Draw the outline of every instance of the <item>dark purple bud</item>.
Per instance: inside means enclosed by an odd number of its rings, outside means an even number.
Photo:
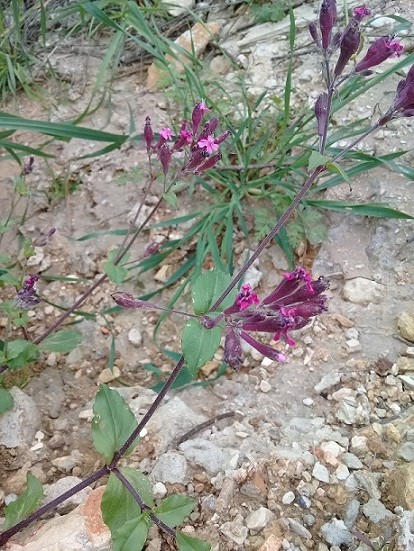
[[[219,121],[220,120],[216,117],[213,117],[207,124],[209,133],[212,134],[214,133],[218,125]]]
[[[331,37],[333,28],[336,22],[337,13],[336,6],[336,0],[323,0],[320,11],[319,18],[320,29],[322,40],[322,47],[325,51],[330,47],[331,43]]]
[[[319,136],[323,136],[325,132],[327,119],[328,115],[328,94],[324,92],[320,95],[316,101],[314,110],[317,122],[317,131]]]
[[[358,50],[360,44],[360,40],[361,36],[358,21],[351,19],[343,34],[341,38],[340,45],[340,54],[336,65],[334,71],[334,75],[337,77],[341,75],[347,64],[351,58]]]
[[[169,148],[167,144],[163,144],[159,150],[158,153],[159,159],[161,163],[163,169],[163,173],[165,177],[166,176],[168,172],[172,156],[172,153]]]
[[[205,161],[195,169],[194,170],[194,174],[199,174],[213,167],[221,160],[222,156],[220,152],[216,154],[212,155]]]
[[[144,130],[143,134],[146,145],[148,154],[149,153],[151,149],[153,140],[154,138],[154,134],[151,125],[151,120],[149,116],[147,116],[145,122]]]
[[[159,251],[160,244],[161,243],[153,242],[146,247],[143,254],[143,257],[147,257],[152,255]]]
[[[205,113],[209,111],[204,102],[205,101],[200,101],[202,102],[197,103],[193,110],[192,117],[192,129],[194,136],[198,131],[199,127],[201,123]]]
[[[182,171],[188,173],[188,172],[192,172],[198,168],[206,159],[208,157],[208,153],[203,149],[197,148],[192,154],[187,164],[183,167]]]
[[[215,143],[219,145],[222,143],[232,134],[230,130],[227,130],[215,139]]]
[[[110,295],[118,306],[125,308],[134,309],[159,309],[159,307],[154,303],[147,301],[137,299],[136,300],[132,294],[125,292],[116,292]]]
[[[396,39],[394,40],[388,37],[382,37],[378,39],[371,45],[363,59],[355,66],[354,71],[356,74],[378,65],[390,57],[399,56],[403,53],[404,48],[400,41]]]
[[[241,331],[240,335],[242,339],[254,348],[263,355],[268,358],[278,362],[285,362],[286,358],[285,354],[281,353],[270,346],[266,344],[261,343],[252,337],[247,333],[245,331]]]
[[[56,232],[56,228],[52,227],[47,227],[43,229],[42,229],[38,236],[33,240],[32,245],[35,247],[42,247],[46,245],[50,240]]]
[[[224,362],[228,364],[231,368],[235,370],[241,367],[243,360],[241,344],[240,337],[237,331],[232,327],[228,327],[225,338],[224,349]]]
[[[392,106],[393,111],[397,111],[411,109],[414,105],[414,66],[412,66],[409,71],[406,78],[400,81],[397,87],[396,96]]]
[[[321,47],[321,42],[320,38],[319,31],[316,24],[314,22],[310,22],[308,26],[309,32],[313,40],[318,47]]]
[[[23,170],[23,174],[26,175],[30,174],[33,170],[34,166],[34,157],[32,156],[30,156],[27,162],[24,163]]]
[[[22,288],[17,292],[17,296],[15,302],[17,307],[27,309],[31,309],[40,303],[41,299],[37,294],[36,283],[39,279],[39,276],[31,274],[25,281]]]

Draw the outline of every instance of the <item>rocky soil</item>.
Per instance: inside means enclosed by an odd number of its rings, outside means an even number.
[[[228,373],[209,386],[194,386],[172,392],[148,424],[147,433],[127,463],[149,475],[158,499],[177,492],[196,497],[198,506],[183,530],[212,542],[212,550],[368,551],[367,538],[381,545],[393,541],[396,551],[414,550],[414,274],[413,225],[412,221],[371,219],[331,213],[329,235],[314,260],[313,274],[327,276],[331,281],[329,311],[295,336],[297,347],[288,350],[288,363],[279,365],[248,349],[242,370]],[[120,392],[139,419],[154,400],[154,377],[145,367],[151,363],[167,374],[174,365],[159,347],[179,352],[180,324],[174,317],[164,322],[154,344],[153,333],[158,316],[138,311],[80,321],[77,327],[84,336],[83,344],[65,357],[53,353],[13,380],[14,409],[0,417],[0,504],[8,503],[24,489],[27,470],[32,472],[45,484],[47,502],[102,464],[91,444],[90,428],[93,400],[100,382],[108,383]],[[145,157],[139,146],[130,144],[98,160],[71,160],[88,152],[90,146],[77,141],[51,146],[58,159],[54,167],[38,161],[28,181],[33,192],[28,220],[20,233],[32,237],[46,224],[58,227],[57,236],[33,259],[32,270],[47,275],[70,275],[74,281],[41,282],[41,294],[48,300],[31,313],[33,335],[40,334],[60,313],[53,304],[70,305],[91,280],[99,276],[102,263],[118,238],[110,236],[83,242],[68,239],[96,231],[124,227],[142,192],[140,181]],[[252,95],[268,87],[277,95],[283,92],[288,21],[251,26],[244,15],[229,19],[229,6],[225,12],[212,10],[211,22],[217,24],[218,42],[243,65]],[[14,538],[7,548],[11,551],[110,551],[110,536],[98,513],[102,488],[88,488],[63,505],[53,517]],[[101,109],[89,118],[86,125],[118,133],[129,130],[129,106],[141,124],[149,113],[155,125],[168,122],[170,105],[161,93],[150,90],[137,69],[113,82],[110,121],[107,109]],[[48,113],[43,106],[20,96],[18,111],[29,117],[68,120],[77,116],[87,103],[99,60],[76,52],[58,52],[52,59],[58,75],[70,83],[67,102],[53,101]],[[328,191],[325,198],[386,203],[414,216],[414,191],[409,181],[383,167],[352,181],[352,191],[346,184]],[[320,66],[314,52],[309,47],[294,65],[295,102],[311,104],[320,92]],[[407,119],[380,132],[363,146],[363,150],[380,154],[414,146],[412,121]],[[250,274],[262,295],[278,282],[288,264],[275,245],[267,251]],[[396,82],[391,80],[366,95],[341,116],[344,123],[379,104],[387,106]],[[67,176],[79,186],[64,200],[49,200],[51,173]],[[95,292],[83,309],[96,312],[112,306],[113,284],[107,283]],[[374,2],[374,14],[393,13],[414,20],[413,2]],[[299,46],[309,44],[303,25],[315,16],[317,5],[306,4],[296,8]],[[131,253],[136,259],[150,240],[176,238],[184,228],[152,229]],[[15,165],[1,163],[0,205],[8,205]],[[178,213],[165,206],[158,214],[156,222],[190,212],[194,199],[183,192]],[[138,292],[153,290],[173,266],[143,275]],[[232,75],[222,56],[214,56],[207,62],[231,84]],[[215,376],[222,360],[221,349],[202,371],[204,380]],[[170,549],[155,528],[146,549],[153,551]],[[112,333],[116,335],[117,351],[113,373],[107,368]],[[2,246],[10,253],[17,244],[6,236]],[[378,32],[387,32],[390,22],[381,17]],[[147,208],[157,199],[156,191],[147,199]],[[241,251],[246,244],[236,235],[236,245]],[[120,187],[120,177],[129,173],[129,180]],[[187,253],[172,260],[178,265]],[[206,201],[201,191],[196,200]]]

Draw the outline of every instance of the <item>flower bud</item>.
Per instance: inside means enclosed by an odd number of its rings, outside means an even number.
[[[192,129],[194,136],[198,131],[199,127],[204,116],[204,113],[209,111],[204,102],[205,101],[199,101],[201,102],[197,103],[193,110],[192,115]]]
[[[356,73],[360,73],[380,64],[388,58],[401,55],[404,49],[403,45],[398,39],[393,40],[388,37],[382,37],[378,39],[371,45],[363,59],[355,66],[354,71]]]
[[[129,293],[120,291],[115,293],[111,294],[112,299],[114,300],[117,305],[123,308],[136,309],[158,309],[158,306],[154,303],[147,301],[135,299],[133,295]]]
[[[314,110],[317,121],[317,131],[319,136],[323,136],[325,131],[326,123],[328,115],[328,94],[324,92],[318,98],[315,104]]]
[[[143,131],[144,138],[146,145],[148,154],[150,152],[154,136],[154,134],[151,125],[151,120],[149,116],[147,116],[145,120],[144,133]]]
[[[308,28],[310,34],[313,40],[318,47],[321,47],[321,42],[320,38],[319,31],[316,24],[314,22],[310,22],[312,23],[309,23]]]
[[[224,349],[224,362],[228,364],[231,368],[235,370],[242,366],[243,360],[241,344],[240,337],[237,331],[233,327],[229,327],[226,334],[225,338]]]
[[[342,36],[340,42],[340,54],[336,65],[334,71],[334,75],[337,77],[341,75],[347,64],[351,58],[358,50],[360,43],[360,31],[358,21],[351,19]]]
[[[167,144],[163,144],[159,150],[158,153],[159,159],[161,163],[163,169],[163,173],[165,177],[166,176],[168,172],[172,156],[172,153],[169,148]]]
[[[205,171],[205,170],[213,168],[221,159],[223,157],[219,151],[217,154],[212,155],[195,169],[194,170],[194,174],[199,174]]]
[[[336,8],[336,0],[323,0],[320,11],[319,18],[320,29],[322,40],[322,47],[325,51],[328,49],[331,43],[331,37],[333,28],[336,22],[337,13]]]

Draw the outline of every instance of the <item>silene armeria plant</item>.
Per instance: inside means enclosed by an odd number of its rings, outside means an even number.
[[[137,425],[133,414],[120,395],[102,384],[95,400],[92,427],[93,444],[103,459],[103,466],[62,495],[39,507],[43,496],[42,486],[32,474],[27,476],[27,490],[5,508],[6,523],[0,538],[0,544],[4,544],[15,534],[35,521],[84,488],[104,478],[108,478],[101,506],[103,518],[111,531],[114,551],[138,551],[144,548],[150,526],[156,524],[168,541],[182,551],[207,551],[211,545],[175,528],[185,521],[195,505],[194,501],[184,496],[171,495],[156,503],[149,480],[140,472],[127,466],[124,459],[139,443],[139,437],[185,365],[195,378],[199,369],[214,356],[222,341],[224,345],[224,361],[233,369],[239,369],[243,362],[242,340],[278,364],[287,361],[288,347],[296,345],[289,332],[305,327],[313,317],[326,310],[328,281],[324,277],[314,278],[301,266],[283,276],[281,283],[262,299],[243,279],[248,269],[286,223],[313,185],[368,135],[394,119],[414,116],[414,65],[398,84],[395,97],[390,106],[363,134],[334,156],[330,156],[327,147],[334,94],[341,98],[341,90],[348,79],[368,79],[375,68],[389,58],[401,56],[404,48],[398,38],[378,37],[361,53],[361,25],[371,11],[365,6],[356,7],[345,29],[337,29],[337,9],[335,0],[323,0],[318,21],[309,26],[311,36],[321,54],[325,89],[317,98],[314,109],[319,144],[312,151],[308,176],[290,205],[259,244],[241,269],[233,276],[216,269],[204,272],[197,279],[191,289],[193,312],[173,310],[156,303],[135,298],[130,292],[114,289],[112,296],[115,303],[123,308],[169,311],[182,315],[186,320],[182,338],[182,355],[155,400]],[[183,120],[177,134],[167,127],[154,134],[149,115],[144,123],[143,140],[148,154],[149,177],[144,194],[145,198],[161,171],[164,191],[142,225],[135,231],[130,231],[112,259],[106,274],[99,277],[67,311],[42,335],[32,342],[27,339],[4,348],[1,353],[2,371],[15,367],[23,350],[26,360],[35,359],[41,350],[62,350],[61,331],[56,332],[66,320],[114,270],[121,269],[120,263],[163,200],[173,201],[175,185],[186,176],[205,172],[218,164],[221,158],[220,150],[230,138],[230,131],[218,131],[219,123],[204,101],[199,101],[192,111],[191,120]],[[14,323],[23,319],[24,310],[35,308],[42,298],[37,286],[40,276],[26,273],[24,268],[22,276],[16,283],[16,297],[10,308]],[[56,230],[49,228],[37,238],[36,246],[45,246]],[[144,256],[152,255],[158,250],[155,242],[146,248]],[[262,334],[270,335],[272,342],[262,338]]]

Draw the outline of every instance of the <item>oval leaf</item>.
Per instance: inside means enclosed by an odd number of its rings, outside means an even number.
[[[198,315],[206,314],[210,308],[220,296],[224,290],[228,287],[232,280],[231,276],[217,269],[213,269],[213,270],[202,273],[192,286],[192,292],[191,290],[194,312]],[[237,289],[233,289],[216,310],[220,312],[229,307],[233,304],[237,293]]]
[[[5,509],[5,523],[3,527],[6,530],[14,525],[26,517],[38,507],[43,497],[43,489],[41,484],[37,478],[28,471],[26,478],[27,482],[27,489],[14,501],[9,504]]]
[[[67,329],[56,332],[48,337],[39,345],[39,349],[43,351],[62,353],[68,353],[72,351],[77,346],[82,342],[82,337],[81,333],[75,330]]]
[[[123,523],[123,526],[117,530],[113,537],[113,551],[141,551],[145,544],[148,535],[149,525],[145,515],[141,515],[137,518],[135,518]]]
[[[137,426],[136,420],[131,410],[119,393],[104,385],[101,385],[95,400],[93,408],[94,416],[92,423],[92,436],[95,449],[104,457],[105,461],[109,463],[118,449],[120,449]],[[129,449],[127,453],[131,452],[136,444],[138,437]]]
[[[187,368],[195,379],[199,369],[212,359],[220,344],[222,330],[219,326],[209,329],[204,328],[197,319],[191,319],[185,326],[182,337],[182,352],[184,356]]]
[[[176,541],[179,551],[211,551],[211,545],[208,543],[198,538],[195,538],[177,530],[176,535]]]
[[[195,501],[185,496],[177,495],[172,495],[163,500],[163,503],[154,510],[154,514],[167,525],[172,528],[183,523],[193,510],[195,506]]]

